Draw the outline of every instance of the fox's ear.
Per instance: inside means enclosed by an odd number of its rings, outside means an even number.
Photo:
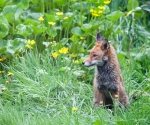
[[[102,46],[101,46],[103,50],[108,50],[110,47],[110,45],[107,39],[103,39],[103,41]]]
[[[97,33],[96,40],[99,41],[103,40],[103,39],[100,33]]]

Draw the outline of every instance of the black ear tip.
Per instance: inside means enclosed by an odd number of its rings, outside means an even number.
[[[101,36],[100,32],[98,33],[97,34],[96,39],[99,40],[103,40],[102,36]]]

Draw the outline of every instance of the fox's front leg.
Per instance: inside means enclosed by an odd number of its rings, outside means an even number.
[[[118,107],[119,105],[119,98],[120,94],[119,96],[118,86],[119,87],[116,82],[110,82],[112,83],[108,84],[108,90],[110,91],[111,97],[112,98],[114,102],[114,106]]]
[[[104,103],[105,97],[103,93],[103,92],[100,91],[97,86],[97,79],[95,76],[94,81],[94,85],[93,83],[94,87],[94,94],[93,105],[95,106],[99,106],[104,104],[105,102]]]

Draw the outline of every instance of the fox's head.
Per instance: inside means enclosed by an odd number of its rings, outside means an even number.
[[[110,46],[108,42],[108,40],[102,38],[102,37],[99,32],[96,37],[96,41],[97,39],[95,46],[91,49],[90,54],[84,61],[82,64],[86,66],[91,66],[95,65],[98,66],[102,66],[104,63],[105,62],[109,61],[108,60],[108,54],[107,54],[110,48]]]

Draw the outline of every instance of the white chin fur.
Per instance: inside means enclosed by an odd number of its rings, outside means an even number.
[[[92,60],[92,65],[102,66],[104,63],[102,60],[94,60],[93,62]]]
[[[92,63],[86,62],[83,64],[86,66],[93,66],[98,65],[96,66],[101,66],[105,63],[104,62],[99,60],[95,60],[91,62]]]
[[[91,66],[91,63],[87,62],[86,63],[85,61],[84,66]]]

